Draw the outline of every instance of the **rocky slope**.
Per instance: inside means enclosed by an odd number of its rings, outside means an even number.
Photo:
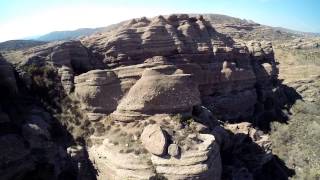
[[[49,112],[49,116],[58,124],[53,127],[44,119],[39,118],[36,124],[33,117],[20,137],[32,141],[24,154],[13,153],[11,162],[24,161],[30,149],[39,149],[49,156],[44,163],[49,165],[54,171],[43,175],[44,180],[48,178],[57,179],[72,174],[71,178],[86,179],[94,178],[101,179],[222,179],[229,179],[241,177],[245,179],[267,179],[273,177],[287,178],[290,174],[271,152],[270,141],[264,131],[270,120],[282,115],[281,109],[287,104],[286,87],[280,83],[272,43],[265,41],[248,41],[238,40],[219,32],[203,16],[193,17],[182,15],[159,16],[151,19],[143,18],[135,19],[125,23],[115,30],[86,37],[78,41],[62,41],[4,54],[5,59],[15,64],[16,77],[8,64],[4,60],[0,67],[10,71],[0,71],[8,74],[0,77],[1,85],[12,92],[21,89],[20,95],[30,97],[29,101],[37,102],[41,113]],[[38,175],[39,169],[22,163],[22,168],[12,172],[3,168],[3,179],[28,179],[30,173]],[[38,138],[45,136],[44,143],[50,143],[58,149],[60,154],[51,159],[51,154],[57,152],[47,152],[44,145],[37,146]],[[11,144],[4,138],[2,147],[8,146],[18,149],[22,144]],[[51,136],[57,136],[57,128],[67,132],[55,140]],[[15,121],[6,110],[1,117],[9,117],[8,122]],[[42,162],[28,161],[39,167]],[[2,107],[6,107],[7,101],[1,99]],[[236,125],[229,122],[250,121]],[[9,136],[10,132],[4,131],[1,137]],[[31,113],[32,118],[34,111],[26,108],[26,113]],[[12,151],[3,149],[3,155]],[[96,171],[90,169],[91,162]],[[30,158],[38,157],[31,153]],[[17,108],[10,104],[10,109]],[[13,83],[15,78],[19,85]],[[15,123],[20,127],[22,123]]]
[[[10,41],[1,42],[0,45],[0,51],[8,51],[15,50],[24,49],[40,45],[47,43],[42,41],[28,40],[8,40]]]

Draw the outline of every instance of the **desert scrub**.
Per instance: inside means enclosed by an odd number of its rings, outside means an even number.
[[[134,152],[134,149],[128,148],[129,149],[126,149],[125,148],[124,153],[128,153],[126,154]]]
[[[59,97],[57,93],[61,90],[60,88],[55,82],[59,80],[57,74],[57,72],[55,68],[51,66],[37,66],[33,64],[32,65],[24,66],[20,68],[30,77],[31,81],[31,85],[30,90],[36,94],[42,98],[40,99],[45,99],[47,102],[51,102],[47,100],[56,100]],[[50,96],[50,99],[49,98],[48,96]]]
[[[317,102],[305,102],[301,100],[298,100],[291,109],[293,113],[298,114],[302,114],[313,115],[320,116],[320,103],[319,99]]]
[[[284,160],[288,167],[295,169],[297,175],[292,178],[295,179],[315,179],[315,180],[320,178],[320,145],[319,141],[320,137],[320,116],[319,102],[312,103],[310,102],[297,101],[297,103],[293,107],[294,114],[290,118],[289,124],[272,123],[272,129],[271,136],[273,153],[278,155],[282,160]]]
[[[188,114],[177,114],[171,117],[171,119],[172,121],[180,123],[184,126],[189,126],[192,122],[196,121],[193,118],[193,116]]]
[[[87,139],[90,135],[94,133],[94,128],[92,128],[90,123],[80,109],[79,102],[75,101],[72,94],[66,94],[62,85],[60,77],[58,74],[57,67],[50,65],[44,65],[40,66],[34,64],[30,65],[26,65],[19,68],[25,72],[30,79],[31,80],[30,84],[25,84],[30,93],[35,95],[44,108],[52,114],[62,125],[68,129],[75,139]]]

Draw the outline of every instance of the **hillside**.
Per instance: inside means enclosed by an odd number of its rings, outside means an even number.
[[[100,32],[98,31],[102,28],[82,28],[80,29],[79,29],[71,31],[57,31],[51,32],[47,34],[41,36],[36,39],[36,40],[43,41],[51,41],[68,40],[75,39],[82,36],[87,36],[97,32]]]
[[[36,40],[41,41],[51,41],[68,40],[77,39],[85,36],[89,36],[95,33],[104,32],[112,30],[116,28],[122,24],[120,22],[119,24],[115,24],[104,27],[96,28],[83,28],[75,30],[67,31],[54,31],[36,38]]]
[[[46,42],[41,41],[29,40],[8,40],[10,41],[1,42],[0,45],[0,51],[6,51],[15,50],[19,50],[21,49],[33,47],[38,45],[42,45],[46,43]]]

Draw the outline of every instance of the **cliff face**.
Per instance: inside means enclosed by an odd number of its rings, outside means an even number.
[[[18,74],[26,87],[35,90],[44,87],[53,91],[39,93],[41,100],[51,102],[55,117],[61,120],[75,138],[84,138],[87,145],[89,157],[98,171],[97,179],[147,179],[164,177],[168,179],[220,179],[222,170],[220,151],[232,146],[233,140],[228,139],[230,134],[220,126],[217,120],[234,121],[241,119],[255,119],[259,121],[265,112],[275,113],[277,101],[275,94],[279,91],[276,81],[278,72],[276,67],[271,43],[262,41],[238,42],[227,36],[219,33],[201,16],[196,18],[185,15],[172,15],[167,17],[159,16],[152,19],[143,18],[135,19],[115,30],[104,34],[99,34],[85,38],[80,41],[58,42],[36,47],[18,52],[21,63],[17,66]],[[73,150],[70,156],[76,157],[74,161],[82,163],[82,168],[85,164],[83,159],[79,161],[79,151]],[[53,69],[52,76],[46,68],[40,72],[33,69],[48,67]],[[40,81],[38,76],[44,76],[49,79],[49,83]]]

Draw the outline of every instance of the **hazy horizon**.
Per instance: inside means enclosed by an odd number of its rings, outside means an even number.
[[[258,23],[275,27],[281,27],[304,32],[309,32],[320,33],[320,23],[318,23],[320,17],[320,13],[316,10],[320,5],[320,1],[312,0],[231,0],[227,1],[221,0],[204,0],[200,2],[196,2],[189,0],[179,0],[175,1],[163,0],[153,0],[155,1],[139,0],[134,1],[122,0],[115,1],[107,0],[72,0],[68,1],[58,0],[53,1],[37,0],[13,0],[5,2],[0,1],[0,9],[1,13],[0,22],[0,42],[8,40],[25,38],[34,36],[38,36],[55,31],[75,30],[81,28],[91,28],[102,27],[117,23],[121,21],[144,16],[151,17],[162,14],[164,15],[178,13],[220,14],[226,15],[242,19],[252,20]]]

